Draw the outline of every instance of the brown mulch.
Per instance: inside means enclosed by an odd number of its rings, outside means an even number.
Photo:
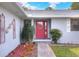
[[[37,57],[37,44],[31,43],[25,43],[18,46],[18,47],[14,49],[11,53],[9,53],[7,57]]]

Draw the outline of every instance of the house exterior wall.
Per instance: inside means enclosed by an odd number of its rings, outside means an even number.
[[[56,28],[62,31],[63,35],[58,41],[60,43],[68,43],[79,44],[79,31],[71,31],[70,28],[70,19],[68,18],[52,18],[51,23],[51,29]]]
[[[15,31],[16,35],[16,37],[17,38],[13,39],[13,29],[12,25],[10,29],[7,30],[9,31],[6,33],[5,34],[5,42],[1,44],[0,45],[0,57],[6,56],[7,55],[13,50],[20,44],[20,33],[22,26],[21,27],[22,22],[23,21],[16,16],[10,12],[5,9],[1,7],[0,8],[0,14],[3,13],[5,17],[5,31],[9,25],[13,20],[14,19],[15,19],[16,25],[15,24],[16,29],[15,27],[16,33]]]

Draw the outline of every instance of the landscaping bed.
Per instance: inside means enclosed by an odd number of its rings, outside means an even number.
[[[79,45],[77,44],[73,45],[75,44],[52,44],[51,47],[57,57],[79,57]]]
[[[37,44],[29,43],[25,43],[20,45],[19,46],[10,53],[9,53],[7,57],[36,57],[37,55]]]

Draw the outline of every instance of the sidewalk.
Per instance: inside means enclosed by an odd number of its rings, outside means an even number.
[[[38,43],[38,57],[55,57],[55,55],[49,46],[48,43],[40,43],[42,42]]]

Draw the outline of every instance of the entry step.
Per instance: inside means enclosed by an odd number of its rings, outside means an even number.
[[[33,42],[51,42],[53,40],[49,39],[33,39]]]

